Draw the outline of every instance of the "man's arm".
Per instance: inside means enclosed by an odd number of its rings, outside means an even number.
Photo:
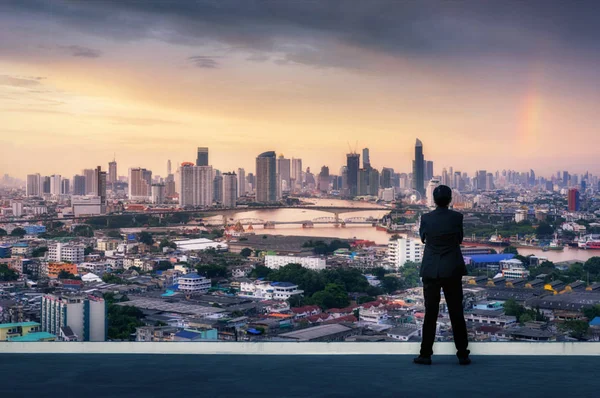
[[[425,218],[422,216],[421,216],[419,232],[421,239],[422,243],[425,244],[426,242],[426,238],[425,227],[424,228],[425,221],[424,223]]]
[[[463,221],[464,217],[462,213],[458,213],[460,214],[459,221],[460,225],[459,230],[459,243],[462,244],[463,242],[464,234]]]

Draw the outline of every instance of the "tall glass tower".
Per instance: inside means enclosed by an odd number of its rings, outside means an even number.
[[[413,162],[413,189],[417,190],[423,197],[425,195],[424,178],[425,180],[424,167],[424,163],[423,146],[421,141],[417,138],[415,146],[415,158]]]

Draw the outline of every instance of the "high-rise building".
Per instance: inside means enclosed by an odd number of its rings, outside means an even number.
[[[436,187],[440,185],[440,180],[436,179],[431,179],[428,184],[426,191],[427,205],[432,208],[435,207],[435,204],[433,196],[433,191],[434,191]]]
[[[365,196],[369,194],[369,170],[363,169],[359,169],[357,195],[360,196]]]
[[[245,196],[247,191],[246,186],[246,176],[245,169],[243,168],[238,168],[238,172],[237,176],[238,178],[238,182],[237,187],[238,185],[238,197],[240,197]]]
[[[277,167],[278,181],[281,192],[287,192],[291,191],[291,164],[290,159],[287,159],[281,154],[277,160]]]
[[[358,183],[359,175],[360,155],[355,153],[348,153],[347,156],[347,178],[348,192],[348,196],[353,197],[358,196]]]
[[[35,174],[33,174],[27,175],[26,192],[27,197],[40,196],[41,194],[41,177],[39,173]]]
[[[385,167],[382,170],[380,180],[380,184],[383,189],[392,187],[392,177],[395,171],[391,168]]]
[[[487,190],[491,190],[495,189],[494,182],[494,177],[492,173],[487,173],[486,176],[486,188]]]
[[[97,181],[95,187],[94,184],[94,180],[95,170],[93,169],[83,169],[83,174],[85,178],[85,194],[88,195],[97,195],[97,192],[95,192],[95,189],[97,189]]]
[[[107,193],[106,195],[107,187],[107,173],[101,170],[101,166],[97,166],[95,170],[95,174],[94,180],[97,185],[96,189],[95,187],[96,196],[100,196],[103,207],[106,203]]]
[[[147,176],[148,176],[147,170],[139,167],[134,168],[130,168],[129,171],[128,196],[130,200],[147,200],[151,193],[151,178],[148,182]]]
[[[51,178],[48,176],[44,176],[42,177],[41,178],[41,194],[50,194],[51,192]]]
[[[50,177],[50,194],[53,196],[59,196],[61,193],[61,175],[53,175],[51,176]]]
[[[277,201],[277,183],[276,160],[276,155],[274,151],[271,151],[263,153],[256,158],[256,201],[260,203],[273,203]]]
[[[107,322],[105,301],[101,298],[99,298],[89,295],[84,297],[48,295],[42,296],[41,317],[42,330],[56,335],[61,340],[74,341],[91,341],[98,342],[106,340]]]
[[[66,195],[68,195],[70,192],[70,180],[68,179],[62,179],[61,184],[61,194]]]
[[[165,196],[170,198],[175,196],[176,194],[176,187],[175,178],[173,174],[169,174],[165,179]]]
[[[319,191],[323,193],[327,193],[329,191],[329,187],[331,179],[330,176],[329,171],[329,167],[325,166],[322,166],[321,171],[319,175],[319,181],[318,185]]]
[[[576,212],[580,210],[580,194],[578,189],[574,188],[570,188],[568,191],[568,210],[571,212]]]
[[[433,161],[426,161],[426,173],[427,177],[426,180],[431,180],[434,176]]]
[[[369,169],[371,168],[370,157],[369,148],[365,148],[362,150],[363,160],[363,168],[365,169]]]
[[[165,200],[165,184],[152,184],[151,189],[151,202],[154,204],[163,204]]]
[[[172,174],[172,167],[170,158],[167,162],[167,176]]]
[[[82,196],[86,195],[86,181],[85,176],[81,175],[75,175],[73,178],[73,195],[76,196]]]
[[[213,199],[213,170],[211,166],[195,166],[190,162],[186,162],[181,165],[180,172],[180,207],[211,207]]]
[[[254,174],[249,172],[246,178],[246,191],[249,192],[254,192],[256,188],[256,179]]]
[[[387,256],[388,261],[396,266],[396,268],[400,268],[404,266],[406,262],[421,262],[423,254],[424,247],[420,240],[408,238],[398,238],[400,239],[390,240],[388,245]]]
[[[238,194],[238,177],[235,173],[231,172],[232,173],[225,173],[222,175],[223,181],[223,189],[222,187],[223,194],[223,198],[222,203],[225,208],[232,208],[236,207],[236,205]]]
[[[198,147],[197,149],[197,153],[196,166],[208,166],[209,164],[209,149],[206,147]]]
[[[371,196],[377,196],[379,195],[380,179],[380,174],[378,170],[374,168],[370,168],[369,171],[369,190],[368,194]]]
[[[219,170],[215,170],[215,174],[213,180],[213,201],[217,203],[222,203],[223,201],[223,177]]]
[[[476,189],[482,191],[488,190],[487,189],[487,174],[486,170],[480,170],[476,172]]]
[[[451,186],[450,178],[446,168],[443,168],[441,178],[441,183],[444,185]]]
[[[425,195],[424,180],[425,176],[424,163],[423,146],[421,141],[417,138],[415,146],[415,158],[413,162],[413,189],[414,189],[424,196]]]
[[[107,182],[112,185],[116,183],[118,181],[117,170],[117,164],[116,160],[113,159],[113,161],[109,162],[109,165]]]
[[[569,183],[569,173],[567,171],[563,171],[562,180],[562,185],[565,187],[567,187]]]
[[[460,171],[456,171],[454,174],[453,182],[453,186],[454,188],[459,190],[459,191],[464,189],[464,183],[462,177],[462,175]]]
[[[292,191],[297,191],[301,190],[303,186],[302,169],[302,160],[298,159],[292,158],[291,163],[291,179]]]

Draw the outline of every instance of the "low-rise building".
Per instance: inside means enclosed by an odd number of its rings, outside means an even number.
[[[272,255],[265,255],[265,266],[272,269],[278,269],[289,264],[299,264],[303,267],[313,270],[322,270],[326,268],[326,262],[325,258],[314,256],[294,256]]]
[[[280,334],[278,337],[285,340],[309,342],[324,342],[343,341],[348,337],[355,335],[359,335],[361,332],[361,328],[353,328],[338,324],[328,324],[326,325],[316,326],[296,331]]]
[[[396,327],[391,329],[386,332],[387,336],[396,340],[403,341],[409,341],[411,337],[415,337],[419,335],[419,329],[415,327],[411,326],[405,326],[401,327]]]
[[[510,279],[527,278],[529,275],[529,271],[525,268],[520,260],[514,258],[500,261],[500,266],[501,272],[503,277]]]
[[[58,278],[61,271],[64,271],[74,275],[79,275],[77,264],[60,262],[49,262],[47,265],[47,272],[46,274],[48,278],[54,279]]]
[[[188,294],[204,294],[208,292],[211,286],[211,281],[208,279],[195,273],[190,273],[179,277],[174,280],[177,286],[177,290],[181,291]]]
[[[84,255],[85,249],[83,245],[75,244],[56,243],[48,246],[48,260],[52,262],[56,262],[67,261],[73,263],[80,263],[84,261]]]

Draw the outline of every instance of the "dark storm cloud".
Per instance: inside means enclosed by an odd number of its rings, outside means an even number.
[[[71,55],[75,57],[96,58],[100,57],[102,53],[98,50],[82,46],[76,45],[71,45],[67,46],[60,46],[58,47],[64,50]]]
[[[86,32],[122,40],[132,40],[149,37],[180,44],[199,45],[214,42],[245,49],[254,61],[279,53],[279,61],[325,66],[345,66],[347,60],[335,58],[349,56],[330,52],[337,44],[402,56],[457,56],[486,54],[524,56],[536,52],[561,50],[598,51],[597,37],[600,33],[596,18],[600,10],[600,2],[588,0],[571,1],[555,0],[486,0],[437,0],[372,0],[366,1],[344,0],[260,1],[246,0],[196,0],[167,1],[157,0],[54,1],[31,0],[3,3],[12,11],[21,13],[22,18],[41,16]]]
[[[187,59],[189,60],[193,65],[199,68],[206,68],[210,69],[219,67],[219,63],[215,60],[215,58],[219,58],[221,57],[209,56],[192,56]]]

